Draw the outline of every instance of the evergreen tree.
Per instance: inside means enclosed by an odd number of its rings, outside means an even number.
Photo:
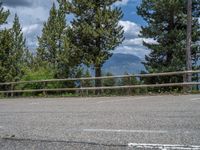
[[[136,77],[125,77],[121,79],[118,84],[121,86],[124,86],[137,85],[140,83],[137,79]],[[138,91],[140,90],[131,88],[127,90],[128,89],[125,89],[121,90],[122,94],[126,94],[124,93],[131,94],[135,94],[140,92]],[[124,74],[125,76],[130,75],[129,73],[125,72]]]
[[[115,86],[116,82],[116,79],[114,78],[109,78],[107,79],[103,79],[103,86],[107,86],[110,87]],[[116,90],[108,89],[107,90],[103,90],[104,92],[104,94],[109,94],[107,95],[114,94]],[[108,72],[104,75],[108,77],[110,76],[114,76],[112,73]]]
[[[21,28],[18,17],[16,14],[13,23],[13,25],[11,29],[5,29],[2,31],[1,32],[1,36],[0,43],[1,41],[0,48],[0,55],[1,59],[0,70],[2,73],[0,78],[1,82],[5,82],[14,81],[20,80],[23,74],[23,67],[26,56],[25,56],[28,52],[28,51],[25,45],[25,40],[23,37],[22,29]]]
[[[94,85],[94,81],[92,80],[82,80],[81,82],[81,86],[84,87],[93,87]],[[86,78],[91,78],[92,77],[89,70],[87,69],[83,77]],[[89,90],[84,90],[84,91],[86,95],[93,94],[94,94],[93,91]]]
[[[115,78],[111,78],[109,79],[104,79],[103,81],[103,85],[106,86],[114,86],[116,83],[116,79]],[[110,76],[114,76],[112,73],[108,72],[107,72],[105,76],[109,77]]]
[[[11,73],[12,75],[11,69],[12,71],[13,66],[12,68],[12,63],[10,57],[11,57],[12,43],[12,39],[13,41],[12,36],[10,30],[5,29],[0,32],[1,37],[0,35],[0,61],[1,59],[0,64],[0,83],[8,81],[12,81],[12,78],[13,80]]]
[[[54,2],[53,5],[50,11],[50,15],[47,22],[45,23],[42,31],[42,35],[43,36],[39,37],[38,36],[39,46],[37,50],[37,57],[40,62],[45,61],[47,62],[55,68],[57,67],[58,60],[58,56],[61,52],[61,51],[63,44],[62,40],[61,38],[64,32],[64,30],[66,26],[65,14],[64,14],[62,9],[62,5],[60,5],[58,11]]]
[[[26,46],[26,40],[24,38],[21,26],[17,14],[15,14],[15,15],[12,28],[11,30],[12,40],[12,47],[10,55],[10,60],[12,63],[12,69],[11,71],[13,75],[12,76],[14,77],[13,80],[19,80],[23,74],[23,67],[27,67],[24,65],[27,65],[30,58],[28,57],[31,57],[31,53],[28,50]]]
[[[92,87],[93,86],[93,82],[90,80],[86,80],[82,81],[82,86],[85,87]],[[88,69],[87,69],[84,75],[85,78],[91,78],[92,77]]]
[[[8,63],[7,58],[11,45],[12,39],[10,39],[11,36],[9,31],[6,29],[0,29],[0,83],[5,82],[6,82],[8,77],[7,78],[7,73],[9,69],[9,61]],[[1,25],[5,24],[10,13],[8,12],[10,11],[5,11],[3,7],[2,8],[2,3],[0,3],[0,28],[1,26]],[[1,90],[5,88],[4,87],[0,87]]]
[[[89,0],[73,0],[69,1],[64,1],[66,7],[74,16],[72,23],[72,35],[70,40],[76,47],[78,51],[75,53],[79,53],[82,57],[83,63],[89,66],[94,67],[95,71],[95,76],[97,77],[101,76],[101,68],[105,61],[112,55],[111,53],[123,40],[123,29],[118,23],[120,19],[121,19],[123,15],[121,9],[113,6],[113,4],[118,0],[105,0],[101,1]],[[101,81],[96,79],[95,85],[96,87],[101,86]]]
[[[77,58],[75,54],[73,51],[74,47],[69,41],[70,32],[70,28],[66,23],[66,15],[64,9],[64,5],[58,1],[59,3],[59,7],[57,10],[55,2],[53,5],[50,11],[50,15],[47,22],[45,24],[44,22],[44,27],[42,31],[42,36],[38,38],[39,43],[39,47],[37,49],[37,54],[36,59],[38,62],[40,67],[41,64],[48,65],[55,71],[55,78],[66,78],[75,75],[77,70],[76,66],[79,64],[77,60],[78,56]]]
[[[186,53],[186,31],[187,23],[186,25],[187,13],[187,1],[183,0],[143,0],[141,4],[138,8],[138,14],[143,17],[143,19],[147,22],[147,26],[142,27],[141,36],[145,38],[153,38],[158,44],[151,44],[143,42],[145,43],[143,44],[151,50],[150,55],[146,56],[146,60],[144,63],[146,68],[148,72],[159,72],[178,71],[186,69],[186,61],[185,57]],[[199,59],[196,57],[198,52],[199,45],[195,42],[199,40],[200,32],[200,26],[197,17],[199,14],[199,7],[200,1],[194,0],[193,7],[193,30],[192,37],[193,45],[192,49],[193,59]],[[183,78],[156,78],[155,81],[158,82],[177,82]]]
[[[2,4],[0,1],[0,26],[3,24],[5,24],[8,17],[10,13],[8,12],[10,11],[5,11],[3,7],[2,8]]]

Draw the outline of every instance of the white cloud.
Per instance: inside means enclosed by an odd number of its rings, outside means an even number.
[[[119,47],[113,52],[115,53],[130,54],[140,57],[143,61],[144,60],[144,56],[149,54],[149,50],[146,48],[142,46],[138,45],[139,46],[133,46],[135,47],[123,45]]]
[[[131,2],[138,2],[138,0],[118,0],[115,4],[115,6],[121,6],[129,4]]]
[[[124,27],[125,37],[128,38],[138,37],[138,36],[140,33],[141,27],[135,23],[130,21],[120,21],[119,24],[120,25]]]
[[[47,21],[49,15],[49,11],[53,1],[49,0],[10,0],[8,1],[6,0],[6,7],[4,4],[4,8],[9,9],[11,13],[10,17],[8,19],[8,23],[10,23],[5,26],[7,27],[11,27],[13,21],[14,15],[16,12],[18,14],[19,18],[22,28],[22,30],[27,41],[27,46],[32,50],[34,50],[36,48],[37,44],[37,36],[40,36],[43,25],[44,22]],[[17,1],[13,3],[12,2],[12,1]]]
[[[22,30],[24,34],[29,34],[37,30],[38,30],[39,26],[38,24],[34,24],[32,25],[23,27]]]
[[[125,5],[130,1],[128,0],[120,0],[122,1],[117,1],[115,4],[116,6],[121,5]]]
[[[124,45],[133,46],[138,45],[142,45],[143,41],[143,39],[141,38],[136,38],[132,39],[126,39],[123,43]]]
[[[144,59],[144,56],[149,54],[150,50],[143,46],[143,41],[147,42],[148,43],[156,44],[157,42],[155,40],[148,38],[143,38],[139,37],[140,31],[141,31],[141,27],[135,23],[130,21],[120,21],[119,24],[124,27],[124,33],[125,39],[123,43],[114,51],[114,53],[118,53],[133,54],[143,59]]]

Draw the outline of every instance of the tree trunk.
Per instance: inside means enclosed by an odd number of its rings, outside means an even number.
[[[95,77],[101,77],[101,65],[96,65],[95,68]],[[96,79],[95,82],[95,87],[101,87],[102,86],[102,82],[101,79]],[[101,90],[95,90],[95,94],[98,95],[102,94],[101,93]]]
[[[192,70],[192,64],[191,51],[192,35],[191,36],[192,32],[192,0],[188,0],[187,13],[187,40],[186,55],[186,66],[188,71]],[[188,74],[187,75],[187,82],[191,82],[192,80],[192,74],[190,73]],[[188,86],[188,91],[190,92],[192,90],[192,86]]]

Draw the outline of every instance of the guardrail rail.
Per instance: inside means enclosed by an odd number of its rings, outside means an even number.
[[[42,93],[50,92],[54,92],[63,91],[67,92],[74,91],[79,91],[81,92],[85,90],[104,90],[111,89],[109,90],[116,89],[122,89],[141,88],[146,88],[165,87],[183,87],[196,85],[200,85],[200,81],[192,82],[172,83],[152,84],[145,84],[133,85],[113,86],[90,87],[83,87],[81,83],[84,81],[91,80],[91,81],[107,79],[119,79],[135,77],[138,78],[158,77],[169,76],[182,75],[184,79],[184,77],[189,74],[199,74],[200,72],[200,70],[195,70],[197,71],[189,71],[169,72],[161,73],[141,74],[128,75],[112,76],[95,77],[85,78],[74,78],[60,79],[40,80],[26,81],[12,82],[0,83],[0,87],[4,86],[8,86],[11,88],[7,88],[10,90],[0,91],[0,94],[11,93],[12,96],[14,92],[15,93],[25,93],[44,92]],[[59,82],[64,82],[66,81],[76,81],[80,83],[80,87],[72,88],[53,88],[33,89],[17,89],[16,91],[15,87],[16,85],[25,84],[36,84],[41,83],[45,85],[48,83]]]

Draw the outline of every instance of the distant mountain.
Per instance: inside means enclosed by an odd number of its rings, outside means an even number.
[[[140,58],[134,55],[128,54],[124,54],[116,53],[118,54],[113,54],[113,56],[104,64],[102,69],[103,73],[110,72],[114,74],[115,75],[122,75],[126,72],[130,74],[135,73],[139,73],[143,70],[145,70],[144,66],[141,62],[143,61]]]

